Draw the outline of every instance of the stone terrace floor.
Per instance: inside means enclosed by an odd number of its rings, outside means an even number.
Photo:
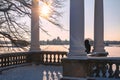
[[[51,66],[39,65],[35,66],[37,65],[28,65],[30,66],[19,67],[7,70],[2,73],[2,75],[0,75],[0,80],[59,80],[62,76],[62,67],[60,66]]]
[[[62,79],[62,66],[51,66],[39,65],[35,65],[34,64],[30,65],[21,67],[14,68],[7,70],[3,71],[3,72],[0,76],[0,80],[60,80],[61,77]],[[108,79],[104,78],[106,79],[102,78],[98,78],[95,80],[120,80],[118,79]],[[79,80],[83,80],[81,79],[76,79]]]

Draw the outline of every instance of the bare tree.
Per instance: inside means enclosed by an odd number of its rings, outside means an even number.
[[[25,22],[27,22],[26,17],[29,21],[31,18],[31,14],[32,0],[0,0],[0,41],[5,41],[3,42],[7,44],[6,41],[11,41],[11,43],[17,46],[18,46],[17,40],[27,40],[26,38],[30,39],[29,38],[30,34],[30,25]],[[61,16],[61,12],[59,12],[59,9],[62,8],[63,4],[62,6],[63,0],[40,0],[40,6],[41,8],[42,4],[46,4],[46,5],[50,4],[50,7],[49,5],[51,12],[52,10],[52,14],[48,17],[45,17],[41,15],[40,15],[41,17],[46,19],[47,20],[51,23],[60,27],[61,29],[62,27],[59,23],[59,16]],[[45,28],[40,27],[46,34],[47,32],[47,31],[43,29]],[[40,26],[43,26],[41,23]],[[19,47],[22,48],[24,47]]]

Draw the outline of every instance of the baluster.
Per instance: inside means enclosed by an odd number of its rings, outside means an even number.
[[[95,64],[96,63],[92,62],[90,64],[89,62],[88,70],[89,68],[89,73],[90,77],[94,77],[95,72],[96,74],[96,69],[97,69]]]
[[[0,62],[2,68],[3,64],[3,58],[1,56],[1,64]]]
[[[16,54],[16,64],[18,64],[18,56]]]
[[[25,61],[25,56],[23,54],[22,57],[21,62],[24,63]]]
[[[17,56],[16,54],[15,57],[15,65],[18,63]]]
[[[50,55],[52,56],[52,63],[54,63],[54,54]]]
[[[17,58],[17,64],[20,64],[20,55],[18,55]]]
[[[46,62],[44,63],[48,63],[48,54],[46,54]]]
[[[8,66],[10,66],[10,56],[8,56]]]
[[[54,58],[52,59],[54,59],[54,63],[56,63],[56,54],[54,54]]]
[[[43,59],[44,57],[44,64],[46,61],[46,55],[45,53]]]
[[[100,63],[96,63],[96,77],[100,77]]]
[[[12,58],[13,57],[9,56],[9,65],[12,65]]]
[[[19,58],[19,62],[21,65],[22,61],[22,55],[20,55]]]
[[[4,65],[6,68],[6,56],[4,59]]]
[[[52,54],[49,54],[49,62],[51,65],[52,61]]]
[[[0,67],[2,67],[2,61],[1,63],[2,58],[0,56]]]
[[[5,56],[3,59],[3,68],[5,65]]]
[[[24,56],[22,54],[20,57],[20,63],[23,63],[24,61]]]
[[[11,56],[11,65],[13,65],[13,56]]]
[[[2,56],[1,61],[1,67],[4,67],[4,58]]]
[[[48,64],[50,61],[50,54],[48,54]]]
[[[109,78],[112,78],[113,76],[113,72],[112,65],[114,64],[110,63],[109,64],[109,71],[108,69],[109,74]]]
[[[12,58],[12,65],[14,65],[14,55]]]
[[[20,55],[19,58],[19,62],[21,65],[23,58],[22,60],[22,55]]]
[[[7,63],[7,66],[9,66],[9,57],[8,55],[6,59]]]
[[[21,63],[20,62],[19,59],[19,55],[15,56],[17,57],[17,64]]]
[[[108,64],[104,63],[101,65],[103,66],[102,69],[102,77],[106,77],[107,67],[107,65]]]
[[[63,54],[60,54],[59,59],[59,63],[61,63],[62,55]]]
[[[22,55],[24,56],[24,63],[27,63],[27,56],[26,55]]]
[[[26,62],[25,57],[25,55],[21,55],[22,57],[21,61],[23,62],[21,63],[25,63]]]
[[[63,58],[66,58],[67,56],[67,54],[64,54]]]
[[[55,60],[57,64],[58,62],[58,54],[56,54],[55,58],[57,59]]]
[[[119,68],[119,64],[114,64],[116,65],[116,69],[114,75],[115,78],[119,78],[119,70],[120,72]]]
[[[6,68],[6,56],[4,59],[4,65]]]
[[[20,62],[21,59],[20,58],[21,55],[19,55],[18,58],[18,64],[22,64]]]
[[[63,58],[64,54],[61,54],[60,57],[60,64],[62,59]]]
[[[13,65],[15,65],[15,56],[13,56]]]
[[[13,66],[15,63],[15,56],[13,56]]]
[[[58,62],[56,63],[60,63],[60,54],[58,54]]]

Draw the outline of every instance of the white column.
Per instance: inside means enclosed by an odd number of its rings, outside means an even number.
[[[77,57],[82,56],[86,56],[84,44],[84,0],[71,0],[70,3],[70,47],[68,56],[71,57],[75,57],[73,56]]]
[[[39,36],[39,0],[33,0],[32,3],[31,17],[31,42],[30,51],[40,51],[40,47]]]
[[[105,52],[104,45],[104,15],[103,4],[103,0],[95,0],[95,12],[94,17],[95,15],[94,20],[94,47],[93,52],[96,53],[104,53]]]

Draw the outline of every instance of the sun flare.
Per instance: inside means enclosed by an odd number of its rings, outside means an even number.
[[[43,17],[48,18],[50,16],[51,12],[50,6],[45,4],[41,6],[40,11],[40,15]]]

